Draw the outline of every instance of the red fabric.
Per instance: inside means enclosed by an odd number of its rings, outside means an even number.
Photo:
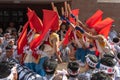
[[[75,14],[73,15],[78,16],[79,12],[79,9],[74,9],[73,11],[72,9],[72,14]]]
[[[110,23],[110,24],[106,26],[106,27],[99,31],[99,35],[100,34],[104,35],[107,40],[108,36],[108,35],[112,25],[112,23]]]
[[[32,55],[35,59],[39,59],[38,58],[39,55],[35,52],[37,51],[33,51]]]
[[[91,27],[92,29],[93,25],[94,25],[102,20],[102,18],[103,12],[101,10],[97,10],[89,19],[87,19],[86,23],[90,29]]]
[[[28,12],[31,12],[32,11],[28,6]]]
[[[96,50],[95,53],[96,56],[99,57],[99,53],[100,54],[98,50]]]
[[[80,15],[79,14],[79,9],[74,9],[73,11],[72,9],[72,14],[76,16]],[[76,22],[74,18],[70,17],[69,18],[70,22],[73,22],[71,23],[76,24]]]
[[[69,37],[69,41],[70,40],[74,39],[74,34],[72,30]]]
[[[47,10],[43,10],[43,24],[44,28],[43,31],[40,36],[33,40],[30,44],[30,47],[33,51],[34,49],[35,48],[40,45],[42,41],[43,41],[45,36],[46,36],[46,33],[50,30],[48,29],[52,29],[50,28],[55,24],[57,24],[53,22],[57,22],[56,21],[58,18],[58,16],[56,12],[55,11]]]
[[[35,31],[36,32],[40,33],[41,32],[43,28],[43,24],[41,20],[34,11],[32,11],[28,9],[28,13],[27,14],[29,21],[31,29]]]
[[[19,55],[23,53],[23,49],[24,47],[27,43],[27,33],[28,21],[24,26],[19,38],[18,37],[17,47],[18,53]]]
[[[60,28],[59,23],[59,17],[57,15],[56,17],[53,24],[51,25],[51,29],[52,31],[56,31],[57,29],[57,32]],[[47,24],[47,23],[46,22],[46,24]]]
[[[113,23],[114,20],[108,17],[109,18],[107,18],[100,22],[94,25],[93,27],[96,31],[98,33],[104,28]]]
[[[64,42],[63,40],[63,45],[67,45],[69,42],[69,36],[72,30],[70,29],[72,28],[69,28],[65,35]]]

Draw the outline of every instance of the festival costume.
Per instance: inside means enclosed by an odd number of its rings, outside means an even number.
[[[9,63],[15,64],[17,69],[18,76],[18,80],[42,80],[42,77],[31,70],[27,67],[18,63],[15,59],[9,59]]]
[[[50,34],[48,42],[45,42],[45,45],[43,42],[44,48],[45,49],[41,52],[38,53],[41,53],[41,56],[39,60],[38,64],[36,64],[35,69],[36,72],[42,76],[45,76],[46,74],[43,68],[43,65],[44,61],[48,59],[49,58],[56,58],[54,57],[55,51],[53,47],[53,42],[52,42],[55,38],[58,42],[59,40],[59,36],[55,33],[51,33],[53,34]]]
[[[29,46],[25,46],[24,48],[24,52],[25,56],[23,57],[25,57],[24,61],[24,65],[28,67],[30,69],[34,71],[35,71],[34,67],[35,69],[35,60],[33,56],[32,55],[32,51]]]
[[[99,38],[100,38],[102,39],[95,40],[96,46],[98,50],[100,53],[100,57],[101,57],[106,53],[111,53],[109,52],[113,53],[112,50],[111,46],[110,45],[104,36],[100,35],[99,34]]]
[[[97,64],[97,61],[95,64],[89,57],[89,55],[92,55],[90,54],[89,53],[86,57],[86,62],[85,66],[91,67],[95,69],[92,69],[88,68],[87,72],[85,67],[84,66],[84,70],[86,70],[81,72],[80,70],[80,74],[78,76],[79,80],[80,79],[85,77],[85,80],[90,80],[91,77],[93,73],[94,73],[98,70],[96,69],[95,68]],[[84,80],[84,79],[83,78],[83,80]]]
[[[64,49],[62,46],[60,47],[61,57],[63,62],[69,62],[70,61],[69,57],[70,49],[67,45]]]
[[[52,44],[56,42],[53,41],[56,41],[58,45],[59,39],[59,35],[53,32],[54,33],[51,33],[49,37],[49,41],[44,44],[45,45],[45,49],[43,50],[47,55],[49,58],[55,57],[54,56],[55,52],[56,54],[55,50],[55,46]]]
[[[98,39],[95,39],[95,44],[97,49],[100,54],[100,58],[101,57],[106,53],[112,52],[111,49],[111,47],[108,41],[107,40],[109,32],[111,28],[111,26],[114,21],[114,20],[108,17],[109,18],[106,18],[100,22],[95,24],[94,26],[93,24],[93,29],[95,29],[95,31],[96,31],[98,35],[95,37]]]
[[[95,51],[92,51],[88,48],[83,49],[85,48],[81,48],[83,47],[77,38],[77,37],[74,32],[75,39],[77,43],[79,48],[77,48],[75,55],[76,59],[82,62],[83,64],[85,61],[85,56],[88,54],[95,54]],[[89,46],[89,43],[86,41],[84,41],[84,44],[88,43],[85,47]],[[80,36],[81,39],[82,37],[82,41],[84,39],[84,35]]]

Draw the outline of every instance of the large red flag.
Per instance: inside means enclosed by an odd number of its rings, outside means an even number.
[[[66,46],[69,42],[69,36],[72,30],[70,27],[66,33],[66,34],[64,38],[63,45],[65,45]]]
[[[43,10],[43,24],[44,28],[43,31],[40,35],[40,36],[33,40],[30,44],[31,49],[33,50],[38,46],[39,46],[44,39],[44,38],[46,35],[46,33],[50,30],[48,29],[52,29],[50,28],[55,24],[56,24],[57,19],[58,21],[58,16],[56,12],[55,11],[47,10]]]
[[[74,16],[78,16],[79,14],[79,9],[74,9],[73,11],[72,9],[72,13]],[[70,22],[73,22],[71,23],[76,24],[76,22],[74,18],[70,17],[69,18]]]
[[[18,53],[19,55],[23,53],[23,49],[24,47],[27,43],[27,32],[28,22],[26,22],[26,24],[24,26],[19,38],[18,37],[17,47]]]
[[[86,23],[90,29],[91,28],[93,28],[91,27],[102,20],[102,18],[103,12],[101,10],[97,10],[89,19],[87,19]]]
[[[94,25],[93,27],[96,31],[98,34],[100,31],[100,30],[113,23],[114,20],[108,17],[109,18],[106,18],[100,22]]]
[[[57,32],[60,28],[59,23],[59,17],[57,15],[56,18],[54,19],[56,19],[52,25],[51,24],[51,29],[52,31],[56,31],[57,29]],[[45,21],[44,20],[44,22],[45,22]],[[46,24],[47,24],[47,23],[46,22]]]
[[[32,10],[28,8],[28,13],[27,14],[29,21],[31,29],[38,33],[42,33],[41,32],[43,28],[43,24],[41,20],[37,15],[34,10],[33,12]]]
[[[104,35],[107,40],[108,36],[108,35],[110,31],[112,24],[112,22],[105,27],[99,31],[99,35],[100,34]]]

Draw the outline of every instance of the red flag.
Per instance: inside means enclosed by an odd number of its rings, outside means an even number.
[[[74,14],[76,16],[80,15],[79,14],[79,9],[74,9],[73,11],[72,9],[72,14]]]
[[[26,24],[24,26],[19,38],[18,39],[17,45],[18,53],[19,55],[23,53],[23,49],[24,47],[27,43],[27,32],[28,22],[26,22]]]
[[[101,30],[102,29],[106,27],[111,24],[112,24],[112,23],[114,20],[108,17],[109,18],[106,18],[100,22],[94,25],[93,27],[96,31],[98,34]]]
[[[72,9],[72,14],[76,16],[80,15],[79,14],[79,9],[74,9],[73,11]],[[73,22],[71,23],[76,24],[76,22],[74,18],[70,17],[69,18],[70,22]]]
[[[99,57],[99,53],[100,54],[98,50],[96,48],[95,54],[98,58]]]
[[[51,26],[51,30],[54,31],[59,30],[60,29],[59,22],[59,18],[60,17],[56,16],[56,20],[54,22]]]
[[[28,6],[28,12],[32,12],[32,11]]]
[[[87,19],[86,23],[90,29],[91,28],[93,28],[91,27],[102,20],[102,18],[103,12],[101,10],[97,10],[89,19]]]
[[[69,43],[69,36],[72,30],[71,29],[70,27],[66,33],[66,34],[64,38],[63,44],[66,45]]]
[[[39,55],[35,52],[37,51],[33,51],[32,55],[35,59],[39,59],[38,58]]]
[[[37,15],[35,12],[36,11],[30,11],[32,10],[28,9],[28,13],[27,14],[30,24],[31,29],[32,29],[39,33],[42,31],[43,27],[42,21],[41,20]]]
[[[108,38],[108,35],[112,25],[112,21],[111,23],[101,30],[100,29],[99,34],[101,34],[105,36],[105,38]]]
[[[58,16],[56,12],[55,11],[47,10],[43,10],[43,24],[44,28],[42,34],[41,32],[40,36],[33,40],[30,44],[31,49],[33,50],[38,46],[40,45],[46,35],[46,34],[49,30],[50,28],[51,30],[51,26],[52,28],[55,23],[56,25],[55,21],[56,22],[57,19],[58,21]]]

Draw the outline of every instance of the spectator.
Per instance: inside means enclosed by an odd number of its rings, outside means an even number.
[[[94,73],[92,76],[90,80],[112,80],[109,75],[103,72],[97,72],[98,73]]]
[[[59,29],[58,33],[61,41],[63,39],[67,31],[67,27],[66,23],[62,23],[60,27],[60,31]]]
[[[76,62],[69,62],[67,68],[68,76],[68,80],[78,80],[79,71],[80,69],[79,64]]]
[[[43,65],[44,69],[46,73],[46,76],[43,78],[46,80],[52,80],[55,76],[55,72],[58,64],[55,60],[49,59],[45,61]],[[56,78],[56,80],[57,80],[57,79]]]
[[[15,23],[14,22],[10,22],[8,27],[5,31],[5,32],[9,32],[11,34],[13,30],[17,31],[15,27]]]
[[[83,69],[83,73],[82,70],[78,77],[81,79],[81,76],[83,78],[84,77],[87,79],[85,80],[90,80],[91,74],[95,72],[96,66],[98,62],[98,60],[96,56],[91,54],[88,54],[86,57],[86,63]]]
[[[3,30],[4,29],[0,28],[0,36],[3,36]]]
[[[102,59],[101,57],[100,64],[100,70],[105,72],[106,73],[114,80],[116,72],[115,70],[115,66],[117,62],[114,58],[108,57],[103,57]]]

